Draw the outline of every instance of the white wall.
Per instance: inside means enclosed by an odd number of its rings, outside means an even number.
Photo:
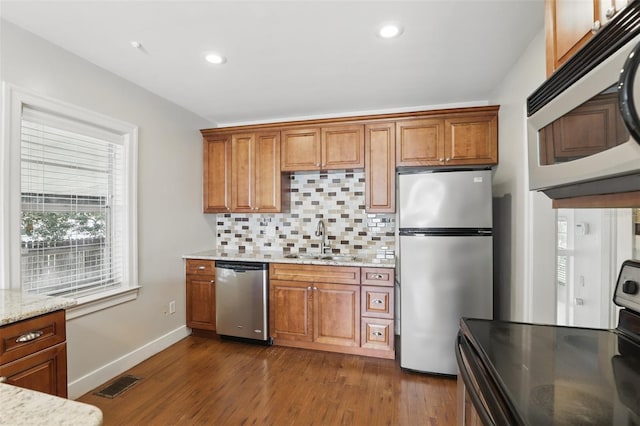
[[[199,129],[212,126],[203,119],[48,42],[5,21],[1,21],[0,78],[23,89],[92,110],[139,126],[138,226],[139,282],[142,288],[136,300],[67,322],[69,397],[77,397],[185,335],[185,299],[183,254],[215,247],[215,216],[202,215],[202,144]],[[177,313],[165,316],[163,307],[171,300],[176,300]]]
[[[532,41],[493,95],[490,104],[500,104],[499,121],[499,165],[494,176],[494,197],[497,197],[498,219],[502,218],[505,223],[495,223],[496,232],[504,237],[497,261],[498,293],[502,296],[500,318],[521,321],[554,322],[555,316],[554,266],[555,214],[551,208],[551,201],[543,194],[530,192],[528,188],[528,173],[526,155],[526,98],[546,79],[545,62],[545,46],[544,31],[541,31]]]

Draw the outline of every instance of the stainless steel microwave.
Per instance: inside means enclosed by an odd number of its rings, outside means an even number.
[[[580,196],[640,191],[640,81],[637,77],[640,72],[640,1],[633,2],[597,34],[573,57],[561,67],[527,99],[527,133],[529,176],[529,189],[544,191],[550,198],[557,199]]]

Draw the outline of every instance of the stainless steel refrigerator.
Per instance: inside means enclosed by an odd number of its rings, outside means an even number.
[[[454,346],[461,316],[491,319],[493,310],[493,283],[492,256],[493,252],[491,170],[460,171],[426,172],[398,175],[398,222],[399,233],[398,274],[400,297],[400,366],[407,369],[438,374],[457,374]]]

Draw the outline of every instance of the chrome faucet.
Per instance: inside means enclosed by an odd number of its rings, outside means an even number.
[[[316,232],[315,230],[315,235],[317,236],[321,236],[320,247],[321,255],[325,255],[325,249],[330,247],[326,246],[325,242],[326,234],[324,221],[321,218],[318,222]]]

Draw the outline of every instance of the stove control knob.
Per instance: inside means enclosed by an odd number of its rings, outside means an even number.
[[[628,294],[635,295],[638,291],[638,283],[634,281],[630,280],[628,280],[623,283],[622,289],[623,293]]]

